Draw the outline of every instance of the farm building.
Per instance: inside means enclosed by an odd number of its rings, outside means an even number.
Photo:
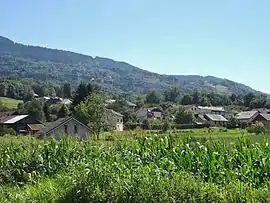
[[[252,123],[253,121],[254,123],[257,122],[261,122],[268,128],[270,128],[270,114],[259,114],[253,119]]]
[[[249,123],[253,122],[253,120],[258,114],[259,116],[259,112],[257,111],[243,111],[245,112],[241,112],[236,115],[236,118],[241,121],[243,122],[247,122]]]
[[[1,118],[0,121],[0,123],[3,127],[15,129],[16,133],[27,134],[32,132],[30,131],[29,130],[29,125],[38,124],[42,124],[33,117],[29,115],[9,115],[11,116],[6,116]]]
[[[82,139],[85,139],[87,136],[92,135],[92,129],[82,123],[76,119],[72,117],[68,117],[66,118],[61,118],[53,122],[49,123],[47,123],[43,129],[39,131],[39,134],[42,134],[46,136],[47,137],[54,136],[57,140],[60,139],[61,136],[67,136],[78,137]]]
[[[205,114],[204,118],[206,119],[211,126],[220,127],[226,127],[228,120],[224,117],[222,115],[210,114]]]

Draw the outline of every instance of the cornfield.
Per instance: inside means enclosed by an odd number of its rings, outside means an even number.
[[[243,138],[234,144],[228,145],[221,141],[200,143],[189,139],[174,139],[172,135],[165,136],[145,135],[139,135],[136,141],[123,141],[117,142],[111,147],[102,147],[91,140],[82,142],[71,138],[63,138],[59,141],[53,140],[41,142],[7,142],[0,144],[0,202],[270,202],[270,149],[267,143],[254,144]]]

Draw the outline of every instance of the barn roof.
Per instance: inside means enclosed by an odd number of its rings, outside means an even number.
[[[8,116],[2,119],[1,123],[6,124],[13,124],[29,116],[30,115],[15,115],[17,116],[13,115],[15,116]]]

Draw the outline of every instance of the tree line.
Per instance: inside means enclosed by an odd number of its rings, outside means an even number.
[[[237,95],[233,93],[234,94],[228,95],[224,95],[213,93],[201,93],[197,91],[193,92],[193,93],[181,95],[179,88],[171,88],[161,94],[155,91],[151,91],[146,95],[145,99],[145,103],[150,104],[160,104],[163,102],[169,102],[176,103],[184,105],[189,105],[214,106],[226,106],[233,105],[245,107],[250,109],[257,108],[270,108],[270,101],[266,95],[256,95],[253,93],[241,94]]]
[[[66,98],[71,98],[72,94],[72,89],[70,84],[66,83],[65,83],[61,85],[55,85],[48,83],[41,82],[33,79],[28,79],[13,77],[8,77],[4,78],[0,78],[0,97],[6,97],[25,101],[29,101],[33,99],[34,95],[35,94],[36,94],[40,97],[49,96],[56,96]]]

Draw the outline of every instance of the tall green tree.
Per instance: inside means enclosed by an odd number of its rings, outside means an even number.
[[[252,108],[261,108],[265,107],[266,103],[267,103],[267,99],[266,97],[261,95],[262,96],[258,96],[253,99],[250,103],[249,107]]]
[[[237,98],[237,95],[234,93],[232,93],[230,97],[230,99],[233,103],[236,102]]]
[[[180,124],[191,124],[193,123],[195,119],[194,114],[190,111],[184,109],[186,108],[180,107],[176,113],[175,118],[175,123]]]
[[[71,85],[69,83],[65,83],[63,86],[63,92],[64,98],[71,98]]]
[[[80,83],[78,87],[75,92],[75,93],[73,97],[73,105],[76,106],[82,102],[86,99],[88,94],[87,85],[84,83]]]
[[[6,95],[6,88],[4,84],[0,84],[0,95],[1,97],[5,97]]]
[[[86,100],[87,96],[93,92],[101,90],[100,89],[97,85],[93,85],[90,83],[88,84],[82,83],[81,82],[75,92],[74,96],[73,97],[73,104],[72,102],[73,107],[77,106],[77,105]]]
[[[255,99],[255,95],[253,93],[249,93],[245,95],[244,96],[244,104],[246,107],[250,107],[251,102]]]
[[[57,117],[59,118],[63,118],[69,115],[69,111],[68,107],[64,104],[63,104],[58,112]]]
[[[197,91],[195,91],[192,95],[192,104],[199,105],[200,99],[200,93]]]
[[[192,97],[188,94],[186,95],[184,95],[181,101],[181,104],[184,105],[191,105],[192,103]]]
[[[146,96],[146,103],[151,104],[159,104],[160,102],[160,96],[154,91],[150,91]]]
[[[180,95],[180,92],[178,88],[174,87],[175,88],[171,88],[171,89],[164,92],[164,98],[165,102],[176,102]]]
[[[98,138],[101,131],[105,126],[108,126],[108,112],[106,108],[105,109],[105,104],[104,100],[105,100],[104,96],[102,93],[94,92],[88,96],[86,100],[81,102],[80,104],[75,107],[75,117],[79,119],[82,122],[86,124],[93,129],[93,131],[97,134]]]
[[[45,122],[46,120],[45,115],[43,110],[44,104],[41,100],[34,100],[30,101],[25,103],[26,104],[18,105],[18,109],[19,113],[23,113],[24,114],[26,113],[32,116],[38,120],[42,122]]]
[[[200,100],[200,105],[204,106],[208,106],[211,105],[211,104],[207,96],[202,96]]]
[[[47,122],[50,122],[51,120],[50,112],[49,105],[46,103],[45,102],[43,109],[44,115]]]

